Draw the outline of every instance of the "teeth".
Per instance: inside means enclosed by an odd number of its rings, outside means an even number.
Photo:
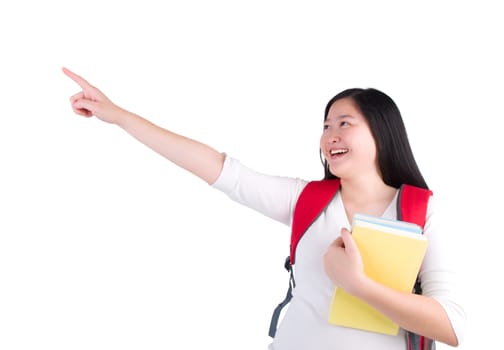
[[[338,149],[336,150],[331,150],[330,153],[331,155],[338,154],[342,154],[348,152],[348,150],[346,149]]]

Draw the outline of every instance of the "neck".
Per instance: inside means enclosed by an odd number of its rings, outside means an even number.
[[[380,176],[376,176],[347,179],[341,179],[341,191],[344,201],[358,207],[362,206],[366,206],[372,203],[383,202],[387,202],[391,201],[396,192],[396,189],[384,183]]]

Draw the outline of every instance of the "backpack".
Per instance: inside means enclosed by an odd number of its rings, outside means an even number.
[[[326,180],[312,181],[307,184],[301,193],[295,206],[291,231],[290,255],[285,260],[284,266],[290,274],[288,290],[284,300],[275,308],[272,317],[269,330],[269,336],[273,338],[276,333],[277,325],[281,311],[290,301],[292,297],[292,289],[295,288],[295,282],[293,270],[293,266],[295,262],[296,250],[298,243],[304,234],[311,225],[326,208],[336,194],[340,186],[340,179]],[[414,223],[423,228],[425,224],[428,201],[433,192],[429,190],[409,185],[402,185],[399,191],[397,203],[397,219],[403,221]],[[435,341],[408,331],[407,332],[407,350],[435,350]],[[422,294],[419,277],[418,277],[413,290],[414,294]]]

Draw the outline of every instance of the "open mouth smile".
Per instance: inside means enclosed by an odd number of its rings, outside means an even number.
[[[342,156],[349,152],[349,149],[345,148],[338,148],[336,149],[331,149],[329,152],[331,158],[337,158]]]

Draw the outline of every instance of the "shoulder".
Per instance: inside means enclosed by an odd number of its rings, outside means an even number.
[[[268,194],[272,196],[276,195],[297,198],[309,181],[297,177],[281,176],[268,174],[263,172],[257,171],[245,165],[239,160],[230,156],[226,156],[222,170],[218,178],[211,186],[225,193],[244,192]]]

